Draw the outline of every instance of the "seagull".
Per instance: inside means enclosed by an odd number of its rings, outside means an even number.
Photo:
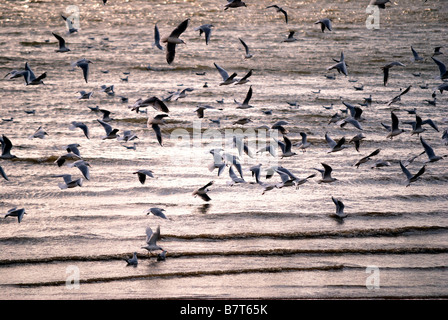
[[[275,11],[283,14],[285,18],[285,22],[288,23],[288,16],[286,11],[282,8],[277,5],[269,5],[271,6],[267,6],[266,9],[270,8],[274,8],[277,10]]]
[[[237,109],[244,109],[253,108],[253,106],[248,104],[252,96],[252,86],[250,86],[250,87],[243,102],[244,103],[238,103],[235,99],[235,103],[239,104],[238,105]]]
[[[160,235],[160,227],[159,225],[154,233],[150,227],[146,227],[146,243],[147,245],[141,248],[148,250],[149,254],[150,254],[155,250],[164,250],[159,246],[157,244],[158,239],[159,241]]]
[[[443,63],[439,60],[433,57],[430,58],[437,64],[437,65],[439,69],[440,73],[440,79],[443,80],[448,79],[448,72],[445,64]]]
[[[253,56],[250,52],[249,48],[245,42],[240,38],[239,39],[241,43],[245,49],[245,53],[244,57],[245,59],[249,59],[253,57]]]
[[[10,153],[11,150],[13,146],[10,140],[4,135],[1,136],[0,141],[2,149],[2,153],[0,157],[0,159],[12,159],[17,158],[16,156]]]
[[[359,149],[361,140],[366,138],[366,137],[363,133],[359,133],[350,140],[349,143],[353,142],[355,144],[355,148],[359,153]]]
[[[62,18],[66,23],[68,31],[68,32],[66,33],[71,34],[78,31],[78,29],[74,28],[73,22],[68,18],[62,15],[61,16]]]
[[[327,152],[328,153],[337,152],[342,150],[346,148],[348,148],[349,147],[343,144],[347,141],[346,140],[344,136],[340,139],[339,139],[337,143],[327,134],[329,133],[325,133],[325,139],[327,142],[330,148]]]
[[[7,74],[5,77],[9,75],[10,75],[9,79],[13,79],[22,76],[24,77],[26,85],[34,85],[45,84],[42,80],[46,78],[46,72],[42,74],[38,77],[37,78],[27,62],[25,64],[25,70],[14,70]]]
[[[116,133],[120,130],[115,128],[113,130],[112,126],[105,122],[99,119],[96,120],[103,126],[103,127],[106,133],[106,136],[104,136],[103,135],[102,140],[111,139],[115,139],[120,136]]]
[[[18,223],[20,223],[22,221],[24,213],[25,214],[27,214],[23,208],[21,209],[13,208],[9,210],[8,211],[4,218],[6,218],[10,216],[19,218],[18,219]]]
[[[413,56],[411,59],[412,62],[419,61],[423,61],[424,59],[425,58],[420,57],[413,47],[411,45],[411,49]]]
[[[38,138],[40,139],[44,139],[47,134],[48,136],[48,133],[40,126],[33,134],[28,137],[28,139]]]
[[[138,137],[132,130],[126,130],[123,132],[123,136],[118,138],[117,140],[126,142],[134,140],[139,138]]]
[[[160,114],[151,119],[149,118],[147,123],[147,127],[149,128],[151,127],[154,131],[156,134],[157,139],[160,145],[161,147],[162,145],[163,147],[161,130],[159,125],[161,125],[165,124],[163,117],[169,117],[169,115],[165,114]]]
[[[368,155],[362,158],[358,161],[357,162],[354,166],[356,166],[358,169],[360,165],[367,162],[371,160],[372,157],[378,155],[380,153],[381,149],[376,149],[376,150],[372,152]]]
[[[240,79],[235,82],[235,85],[239,85],[244,84],[250,81],[248,78],[252,75],[253,69],[251,69],[244,77]]]
[[[6,174],[3,168],[0,166],[0,174],[5,180],[9,181],[9,179]]]
[[[290,139],[285,136],[282,138],[284,139],[284,143],[277,141],[282,151],[282,153],[281,158],[295,156],[293,155],[297,155],[297,153],[291,151],[292,144],[290,140]]]
[[[59,48],[56,50],[54,51],[59,52],[66,52],[71,51],[65,44],[65,40],[59,35],[52,32],[53,36],[58,40],[59,44]]]
[[[378,6],[380,9],[384,9],[386,8],[385,4],[392,1],[388,0],[371,0],[369,4],[369,5],[373,6],[374,5]]]
[[[138,265],[138,261],[137,254],[135,251],[133,254],[133,257],[129,259],[125,259],[125,260],[127,263],[127,265],[137,266]]]
[[[401,96],[402,96],[407,93],[409,92],[412,87],[412,85],[409,85],[408,87],[399,94],[393,98],[388,102],[388,106],[389,106],[393,103],[398,102],[396,101],[401,101]]]
[[[223,7],[225,7],[224,10],[226,10],[230,8],[247,7],[247,6],[243,1],[239,0],[228,0],[228,3]]]
[[[427,119],[423,121],[420,116],[416,114],[416,120],[414,121],[403,121],[404,124],[408,124],[412,125],[412,129],[411,133],[412,135],[417,134],[418,136],[421,132],[422,133],[427,130],[426,129],[422,127],[422,125],[427,124],[428,124],[434,128],[437,132],[439,132],[438,128],[434,122],[430,119]]]
[[[214,182],[215,181],[211,181],[204,186],[195,190],[192,194],[194,197],[198,196],[205,201],[210,201],[211,199],[207,194],[208,190],[209,191],[208,187],[212,185]]]
[[[402,160],[402,164],[406,167],[416,160],[419,157],[424,154],[425,154],[425,151],[422,151],[422,152],[403,161]]]
[[[195,111],[197,114],[198,118],[204,118],[204,111],[207,109],[215,109],[215,108],[209,105],[199,105],[195,110]]]
[[[332,26],[331,19],[325,18],[320,20],[319,20],[314,23],[317,24],[321,24],[321,30],[323,34],[325,30],[326,29],[332,32]]]
[[[160,35],[159,30],[157,26],[157,24],[155,24],[154,31],[154,41],[153,46],[157,47],[158,49],[163,50],[163,48],[160,43]]]
[[[424,148],[425,152],[428,157],[429,160],[426,162],[435,162],[441,160],[448,155],[440,156],[436,155],[434,152],[433,148],[420,136],[420,140],[422,145]]]
[[[405,67],[406,66],[402,63],[398,61],[394,61],[387,64],[380,68],[383,70],[383,80],[384,86],[386,86],[388,82],[389,76],[389,72],[390,68],[394,67],[395,66],[401,66]]]
[[[255,180],[258,185],[261,181],[260,179],[261,169],[262,164],[260,162],[259,164],[252,166],[248,169],[251,171],[252,175],[252,177],[255,177]]]
[[[300,149],[304,152],[306,152],[306,149],[311,146],[311,143],[307,141],[307,134],[304,132],[300,132],[301,138],[302,136],[301,142],[294,144],[294,146],[298,147]]]
[[[152,208],[145,210],[146,215],[153,214],[155,216],[165,219],[167,219],[166,215],[164,213],[165,209],[160,209],[162,208],[153,207],[155,208]]]
[[[336,207],[336,213],[331,216],[339,218],[343,218],[347,217],[347,214],[344,213],[344,207],[345,207],[342,201],[336,198],[332,197],[332,201],[333,201]]]
[[[144,184],[147,176],[150,177],[154,178],[153,171],[149,170],[141,169],[139,170],[133,173],[133,174],[137,174],[139,180],[141,184]]]
[[[410,186],[411,183],[417,181],[420,177],[425,171],[426,167],[426,165],[425,165],[414,175],[412,175],[408,169],[403,165],[401,161],[400,162],[400,166],[402,170],[402,171],[406,176],[407,180],[407,184],[406,187]]]
[[[89,170],[90,164],[87,162],[81,159],[82,160],[78,160],[67,166],[71,167],[75,167],[79,169],[83,175],[86,180],[90,180],[90,174]]]
[[[218,168],[218,176],[220,176],[226,166],[225,162],[223,162],[223,157],[219,152],[220,149],[217,150],[213,149],[209,151],[213,156],[214,158],[213,162],[208,166],[209,171],[211,172],[216,168]]]
[[[91,98],[91,97],[94,93],[93,91],[89,92],[82,90],[80,92],[79,90],[80,96],[77,98],[80,100],[87,100]]]
[[[245,183],[246,181],[242,178],[237,176],[233,170],[232,167],[232,165],[230,165],[229,168],[229,175],[232,180],[232,181],[228,184],[233,185],[236,183]]]
[[[211,33],[213,25],[211,24],[204,24],[194,29],[195,31],[199,31],[199,35],[201,36],[203,32],[205,36],[205,40],[207,46],[210,40]]]
[[[345,57],[343,52],[341,52],[341,57],[339,61],[335,60],[337,61],[337,63],[327,68],[328,71],[334,69],[336,69],[340,75],[340,72],[346,76],[348,76],[347,66],[345,62]]]
[[[214,65],[219,72],[223,80],[219,85],[228,85],[237,81],[234,79],[237,75],[237,73],[233,73],[233,74],[229,76],[226,70],[221,67],[215,63],[214,64]]]
[[[249,118],[243,118],[239,119],[237,121],[233,122],[233,125],[239,124],[242,125],[246,124],[250,122],[251,122],[253,121]]]
[[[61,190],[63,190],[69,188],[73,188],[79,186],[81,187],[83,182],[83,179],[81,178],[75,179],[77,180],[72,180],[72,176],[69,174],[64,174],[60,175],[56,175],[53,177],[62,177],[64,181],[64,183],[59,183],[58,185]]]
[[[69,127],[70,130],[77,130],[75,129],[80,128],[83,132],[86,138],[89,139],[90,139],[89,134],[89,130],[87,126],[82,122],[76,121],[72,121]]]
[[[54,162],[55,163],[60,167],[67,161],[70,160],[75,161],[82,160],[81,156],[71,152],[68,153],[67,153],[58,157]]]
[[[78,60],[73,63],[72,62],[72,67],[76,67],[74,66],[81,68],[83,72],[83,76],[85,80],[86,83],[88,83],[89,71],[89,64],[93,63],[93,62],[84,58],[79,60]]]
[[[333,171],[332,167],[324,163],[321,163],[321,164],[324,168],[324,170],[315,168],[312,169],[319,171],[321,173],[322,177],[322,179],[318,180],[318,183],[331,183],[336,181],[339,179],[331,177],[332,169]]]
[[[442,95],[444,90],[447,91],[448,91],[448,83],[446,82],[445,82],[441,84],[435,89],[438,90],[439,90]]]
[[[433,55],[432,56],[444,54],[439,50],[443,47],[440,46],[439,47],[435,47],[433,53]]]
[[[392,140],[394,136],[397,136],[405,131],[404,129],[400,129],[399,126],[399,121],[397,116],[391,111],[392,126],[391,127],[382,123],[381,123],[389,132],[386,138],[390,138]]]
[[[282,41],[285,42],[293,42],[298,41],[298,39],[294,37],[295,31],[296,30],[290,30],[287,38]]]
[[[179,37],[186,29],[188,25],[190,19],[186,19],[174,29],[168,37],[164,37],[162,40],[163,43],[166,43],[166,50],[167,48],[166,59],[167,63],[170,64],[174,61],[175,55],[176,45],[179,44],[185,44],[185,42],[181,39],[179,39]]]

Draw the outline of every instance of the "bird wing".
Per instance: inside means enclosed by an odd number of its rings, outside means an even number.
[[[152,124],[152,128],[156,134],[157,138],[158,141],[161,146],[163,146],[162,142],[162,138],[161,131],[159,125],[155,124]]]
[[[251,85],[248,91],[244,101],[243,100],[243,105],[248,105],[250,100],[252,96],[252,87]]]
[[[245,49],[246,54],[250,53],[249,52],[249,49],[246,43],[240,38],[239,37],[240,42],[241,42]]]
[[[168,64],[170,64],[174,61],[175,55],[176,44],[168,42],[167,45],[166,60]]]
[[[214,64],[215,66],[219,72],[223,80],[226,81],[229,77],[229,76],[226,70],[221,67],[215,63]]]
[[[190,19],[186,19],[180,24],[171,32],[170,37],[179,37],[186,29],[188,25],[188,23]]]
[[[432,148],[423,138],[424,137],[420,137],[421,144],[422,144],[424,148],[427,155],[430,159],[435,156],[435,154]]]
[[[325,138],[330,147],[332,148],[336,146],[336,143],[326,132],[325,137]]]
[[[433,57],[431,57],[433,61],[437,64],[439,68],[441,78],[444,74],[446,74],[447,70],[446,66],[439,60]]]
[[[112,127],[107,123],[99,119],[96,120],[103,126],[104,130],[105,128],[106,135],[109,135],[112,131]]]
[[[413,176],[409,171],[402,163],[401,160],[399,163],[403,173],[405,174],[409,181]]]

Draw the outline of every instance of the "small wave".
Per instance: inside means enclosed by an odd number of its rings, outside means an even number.
[[[186,272],[177,272],[152,274],[112,277],[102,277],[80,280],[80,284],[97,283],[120,281],[129,281],[145,279],[164,278],[196,277],[205,276],[214,276],[229,275],[253,273],[279,273],[286,272],[309,271],[338,271],[343,270],[344,266],[342,265],[332,265],[328,266],[300,267],[276,267],[254,268],[240,269],[218,270],[202,271],[202,270]],[[66,281],[51,281],[47,282],[39,282],[19,284],[12,284],[8,286],[23,287],[59,286],[66,285]]]
[[[216,240],[228,240],[254,238],[294,239],[304,238],[308,239],[313,238],[339,238],[356,237],[389,236],[398,236],[407,233],[419,233],[440,231],[444,231],[448,230],[448,227],[440,226],[406,226],[408,227],[394,228],[366,229],[355,229],[343,231],[339,230],[335,231],[324,231],[277,233],[246,233],[224,234],[208,234],[186,235],[164,235],[165,238],[175,238],[187,240],[203,239]]]

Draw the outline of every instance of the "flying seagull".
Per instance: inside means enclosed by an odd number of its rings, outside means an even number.
[[[394,61],[387,64],[380,68],[383,70],[383,80],[384,86],[386,86],[388,82],[389,76],[389,71],[392,67],[396,66],[400,66],[404,67],[406,66],[402,63],[398,61]]]
[[[348,76],[347,66],[345,62],[345,57],[343,52],[341,52],[341,57],[339,61],[337,61],[337,63],[327,68],[327,70],[330,70],[335,69],[340,73],[345,74],[343,75]]]
[[[357,162],[354,166],[356,166],[358,169],[360,165],[367,162],[371,160],[372,157],[378,155],[380,153],[381,149],[376,149],[376,150],[372,152],[368,155],[362,158],[358,161]]]
[[[239,0],[228,0],[228,3],[223,7],[225,7],[224,10],[226,10],[230,8],[247,7],[247,6],[243,1]]]
[[[64,44],[66,44],[65,40],[59,35],[52,32],[53,36],[58,40],[59,44],[59,48],[56,50],[54,51],[59,52],[65,52],[72,51]]]
[[[204,32],[205,38],[205,40],[207,46],[210,40],[211,33],[213,25],[211,24],[204,24],[194,29],[195,31],[199,31],[199,35],[201,36]]]
[[[69,124],[69,129],[71,130],[75,130],[78,128],[82,130],[87,139],[90,139],[89,133],[89,129],[88,129],[87,125],[86,125],[82,122],[76,121],[72,121],[70,125]]]
[[[252,74],[253,73],[253,69],[251,69],[243,78],[239,79],[235,82],[235,85],[239,85],[244,84],[250,81],[249,78]]]
[[[147,176],[153,178],[154,178],[153,171],[149,170],[141,169],[139,170],[133,173],[133,174],[137,174],[139,180],[141,184],[144,184]]]
[[[8,211],[4,218],[6,218],[10,216],[19,218],[18,219],[18,223],[20,223],[22,221],[24,213],[25,214],[26,214],[25,209],[22,208],[22,209],[13,208],[9,210]]]
[[[407,184],[406,187],[410,186],[410,184],[418,180],[420,177],[425,171],[426,165],[423,166],[415,175],[411,174],[409,170],[403,165],[401,161],[400,162],[400,166],[402,170],[402,171],[406,176],[407,180]]]
[[[277,5],[269,5],[271,6],[267,6],[266,9],[270,8],[274,8],[277,10],[275,11],[283,14],[285,18],[285,22],[288,23],[288,16],[286,11],[282,8]]]
[[[89,71],[89,64],[93,63],[93,62],[87,59],[84,58],[72,63],[72,67],[76,67],[74,66],[81,68],[83,72],[83,76],[85,80],[86,83],[88,83]]]
[[[159,125],[161,125],[165,124],[163,117],[169,117],[169,115],[165,114],[160,114],[158,115],[151,119],[151,118],[148,119],[147,126],[149,128],[151,127],[154,131],[156,134],[157,139],[160,145],[161,147],[162,145],[163,147],[161,130]]]
[[[174,61],[175,55],[176,45],[179,44],[185,44],[185,42],[181,39],[179,37],[187,28],[190,19],[186,19],[174,29],[168,37],[164,37],[162,40],[163,43],[166,43],[166,50],[167,48],[166,59],[167,63],[170,64]]]
[[[223,85],[228,85],[232,83],[236,82],[235,76],[236,78],[237,74],[238,73],[233,73],[233,74],[229,76],[228,72],[224,69],[215,63],[214,64],[214,65],[220,74],[222,78],[223,81],[219,84],[220,86]]]
[[[419,55],[413,47],[411,45],[411,51],[413,55],[413,57],[411,59],[412,62],[421,61],[422,61],[425,59],[419,56]]]
[[[61,16],[62,18],[66,23],[68,31],[68,32],[66,33],[71,34],[78,31],[79,30],[75,28],[73,22],[68,18],[62,15]]]
[[[282,41],[285,42],[293,42],[298,41],[298,39],[294,37],[295,31],[296,30],[290,30],[287,38]]]
[[[244,103],[238,103],[235,99],[235,101],[238,105],[237,109],[244,109],[253,108],[253,106],[251,105],[249,105],[250,100],[252,96],[252,86],[250,86],[250,87],[243,102]]]
[[[336,207],[336,213],[331,216],[339,218],[343,218],[347,217],[347,214],[343,212],[345,207],[342,201],[336,198],[332,197],[332,201],[333,201]]]
[[[390,138],[392,140],[394,136],[396,136],[404,132],[405,130],[399,128],[399,120],[397,116],[395,115],[393,111],[391,111],[392,126],[389,126],[383,123],[381,123],[389,132],[386,138]]]
[[[321,25],[321,29],[322,33],[327,29],[327,30],[332,31],[332,26],[331,19],[325,18],[323,19],[321,19],[315,22],[315,24],[319,24]]]
[[[81,187],[83,183],[83,179],[81,178],[79,178],[75,180],[73,180],[71,175],[69,174],[64,174],[60,175],[56,175],[53,177],[62,177],[64,181],[63,183],[59,183],[58,185],[61,190],[63,190],[69,188],[74,188],[78,186]]]
[[[150,227],[146,227],[146,246],[142,247],[144,249],[148,250],[149,254],[152,254],[152,251],[159,250],[163,250],[159,245],[158,247],[157,242],[160,238],[160,227],[159,225],[154,233]]]
[[[111,139],[116,139],[118,136],[117,131],[118,133],[119,129],[113,128],[112,127],[112,126],[105,122],[99,119],[96,120],[103,126],[103,127],[106,133],[106,136],[104,136],[103,135],[102,140]]]
[[[155,24],[154,31],[154,41],[153,46],[157,47],[158,49],[163,50],[163,48],[160,43],[160,35],[159,30],[157,26],[157,24]]]
[[[325,139],[328,144],[330,148],[327,152],[328,153],[337,152],[342,150],[346,148],[348,148],[348,146],[344,145],[346,141],[345,137],[343,137],[336,142],[327,134],[329,133],[325,133]]]
[[[198,196],[205,201],[210,201],[211,199],[207,194],[208,190],[209,191],[208,187],[212,185],[214,182],[215,181],[211,181],[204,186],[195,190],[192,194],[194,197]]]
[[[436,155],[432,147],[420,136],[420,140],[422,145],[424,148],[425,152],[428,157],[429,160],[426,162],[435,162],[441,160],[448,155],[440,156]]]
[[[445,64],[444,64],[439,60],[433,57],[431,57],[432,59],[437,65],[439,69],[440,73],[440,79],[443,80],[448,79],[448,72]]]
[[[322,179],[318,180],[318,183],[331,183],[336,181],[339,179],[331,177],[332,169],[333,171],[332,167],[327,164],[323,163],[320,164],[324,167],[324,170],[320,169],[314,168],[313,169],[321,173],[322,177]]]
[[[146,215],[153,214],[155,216],[165,219],[167,219],[166,215],[164,213],[165,209],[157,208],[158,207],[155,207],[145,210]]]
[[[253,57],[253,56],[250,52],[249,48],[245,42],[246,41],[243,41],[240,37],[239,39],[245,50],[245,54],[244,57],[245,59],[249,59]]]

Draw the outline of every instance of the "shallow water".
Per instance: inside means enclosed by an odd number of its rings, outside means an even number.
[[[411,126],[399,123],[407,131],[391,140],[381,123],[390,124],[392,109],[402,122],[416,119],[405,110],[415,108],[423,119],[431,118],[438,126],[439,132],[428,126],[422,135],[440,156],[448,153],[441,134],[447,127],[447,95],[438,93],[436,107],[428,103],[434,88],[441,83],[437,66],[430,58],[434,47],[446,45],[447,6],[445,1],[406,1],[380,11],[380,29],[366,29],[366,1],[282,1],[289,14],[288,26],[274,9],[265,9],[270,1],[246,1],[249,7],[223,11],[224,1],[109,1],[105,7],[101,1],[0,1],[0,71],[4,75],[28,62],[37,76],[46,71],[45,85],[25,86],[23,79],[1,80],[1,117],[0,132],[12,141],[17,159],[0,161],[10,181],[0,180],[2,214],[14,207],[27,209],[21,224],[11,217],[0,220],[0,289],[2,299],[44,299],[293,298],[447,298],[448,204],[446,159],[428,164],[422,178],[408,187],[398,162],[424,151],[418,137],[410,133]],[[294,143],[300,141],[300,132],[306,132],[312,146],[287,159],[258,153],[254,159],[241,155],[245,184],[229,185],[228,169],[219,176],[207,169],[213,158],[208,150],[216,146],[238,155],[229,142],[232,133],[245,133],[252,148],[262,148],[271,134],[256,128],[262,125],[272,126],[278,120],[287,120],[288,136]],[[323,163],[331,164],[336,183],[320,184],[318,175],[298,188],[287,187],[264,192],[247,169],[260,162],[265,169],[272,165],[283,165],[302,179],[315,172]],[[334,139],[351,138],[362,131],[350,125],[342,127],[328,121],[333,114],[345,109],[342,101],[358,106],[371,94],[372,106],[362,106],[364,140],[357,152],[351,142],[343,152],[327,153],[326,132]],[[162,131],[165,147],[158,145],[154,132],[146,127],[147,119],[161,112],[148,107],[145,114],[129,111],[137,98],[167,97],[170,92],[192,87],[184,98],[167,102],[170,112]],[[91,179],[78,188],[61,190],[54,175],[65,174],[81,177],[79,169],[54,164],[69,143],[78,143],[82,157],[90,163]],[[163,37],[187,17],[191,19],[172,65],[166,64],[165,53],[152,46],[155,22]],[[96,120],[102,116],[86,107],[99,106],[112,112],[111,126],[137,133],[136,150],[124,148],[134,143],[101,139],[105,132]],[[167,261],[158,262],[143,249],[146,227],[161,228],[160,246],[167,250]],[[249,84],[219,86],[221,79],[213,62],[241,77],[253,68]],[[68,36],[61,16],[70,4],[79,7],[80,31]],[[326,70],[344,51],[349,77]],[[92,59],[88,84],[84,82],[81,70],[69,64],[81,58]],[[342,221],[329,216],[336,211],[331,196],[343,200],[348,217]],[[391,61],[400,61],[407,66],[391,68],[388,85],[383,87],[381,66]],[[215,26],[208,46],[195,27],[210,22]],[[192,196],[192,192],[212,180],[208,203]],[[314,22],[323,17],[333,18],[334,31],[322,33]],[[71,52],[56,53],[57,43],[51,32],[63,35]],[[76,120],[89,125],[91,139],[87,139],[80,129],[70,131],[69,124]],[[233,100],[243,101],[250,85],[253,90],[250,109],[240,110]],[[151,169],[155,175],[141,185],[134,172],[140,169]],[[167,221],[143,212],[150,207],[166,208]],[[353,164],[379,147],[380,154],[358,168]],[[422,155],[407,167],[414,174],[424,165],[427,155]],[[200,103],[214,106],[200,120],[194,111]],[[245,40],[255,57],[245,61],[239,37]],[[411,84],[411,91],[389,107],[387,102]],[[43,139],[28,139],[40,125],[49,134]],[[411,64],[411,45],[427,60]],[[140,265],[127,267],[124,259],[132,256],[137,251]],[[96,91],[90,100],[78,100],[79,90]],[[297,42],[282,42],[291,29],[296,29]],[[115,97],[101,92],[101,85],[114,85]],[[371,169],[374,160],[389,160],[390,166]],[[249,117],[254,121],[243,126],[232,124],[241,117]],[[73,289],[71,278],[79,274],[80,287]],[[368,287],[372,276],[378,276],[375,288]],[[277,174],[264,182],[280,183]],[[272,110],[272,115],[265,115],[261,110]],[[219,127],[210,119],[221,119]],[[437,57],[448,63],[446,54]],[[130,99],[124,104],[119,96]],[[353,88],[362,84],[363,90]]]

